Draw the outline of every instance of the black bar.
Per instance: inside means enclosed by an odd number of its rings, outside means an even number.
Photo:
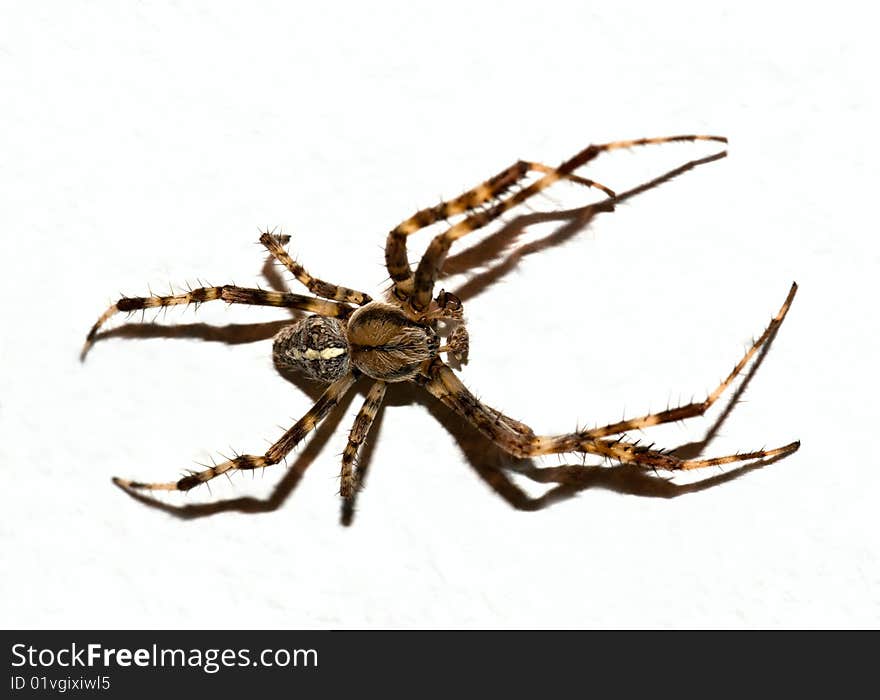
[[[773,691],[789,696],[797,687],[808,686],[813,693],[822,692],[825,678],[834,697],[847,697],[859,688],[858,676],[873,669],[876,658],[875,635],[851,635],[843,647],[838,634],[737,632],[733,633],[442,631],[9,631],[1,633],[7,660],[6,698],[77,696],[110,697],[204,697],[216,692],[220,697],[336,697],[342,693],[369,693],[382,697],[436,697],[439,692],[456,698],[481,694],[554,698],[560,696],[680,696],[690,688],[711,696],[717,689],[762,697]]]

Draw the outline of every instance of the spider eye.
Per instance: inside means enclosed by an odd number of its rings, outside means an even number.
[[[331,382],[345,375],[349,370],[349,349],[344,328],[338,319],[313,315],[281,330],[275,337],[273,347],[273,358],[276,366],[300,372],[309,378],[324,382]]]

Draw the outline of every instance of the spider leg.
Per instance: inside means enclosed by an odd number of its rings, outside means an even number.
[[[310,410],[261,456],[241,455],[215,466],[188,475],[176,481],[161,483],[147,483],[122,479],[114,476],[113,482],[123,488],[137,490],[170,490],[187,491],[220,475],[236,470],[251,470],[277,464],[322,421],[339,402],[357,379],[352,373],[337,380],[327,388]]]
[[[309,291],[317,296],[334,301],[351,303],[359,305],[363,305],[372,301],[371,297],[364,293],[341,286],[326,282],[310,275],[301,265],[292,258],[276,236],[267,231],[262,233],[260,237],[260,243],[265,246],[271,255],[288,269],[300,283],[307,287]]]
[[[85,356],[101,326],[118,312],[130,312],[150,308],[155,308],[218,300],[239,304],[293,308],[308,311],[325,316],[346,318],[354,309],[338,302],[312,298],[298,294],[239,287],[232,285],[201,287],[183,293],[165,296],[133,297],[122,297],[108,308],[99,318],[88,333],[81,355]]]
[[[386,265],[393,283],[393,292],[398,299],[404,300],[411,294],[413,287],[413,274],[408,260],[406,246],[406,237],[426,227],[455,215],[470,212],[476,208],[502,196],[531,172],[551,173],[556,170],[540,163],[520,160],[484,182],[455,198],[421,210],[400,224],[389,233],[386,244]],[[615,192],[598,182],[571,174],[563,174],[562,177],[582,185],[599,189],[613,198]]]
[[[599,438],[670,422],[686,419],[702,415],[707,411],[734,380],[761,347],[775,334],[785,317],[797,290],[797,284],[793,283],[788,295],[778,313],[772,319],[762,334],[751,346],[726,378],[701,403],[694,402],[674,408],[610,424],[606,426],[584,431],[583,436],[591,438]]]
[[[598,455],[623,463],[633,464],[647,468],[672,471],[689,470],[738,462],[777,458],[794,452],[799,448],[800,442],[796,441],[781,447],[740,453],[719,457],[696,460],[684,460],[664,452],[621,440],[598,440],[585,437],[583,433],[574,433],[566,435],[537,437],[526,457],[573,452],[580,452]]]
[[[371,387],[350,431],[348,440],[342,458],[340,496],[347,501],[353,500],[360,486],[362,474],[360,467],[353,469],[358,451],[365,439],[375,419],[380,406],[384,398],[387,384],[379,379]]]
[[[545,173],[543,177],[504,200],[486,209],[472,213],[433,239],[426,250],[416,270],[413,281],[413,292],[410,298],[410,304],[417,312],[426,309],[432,297],[434,285],[453,242],[467,234],[484,227],[507,211],[520,204],[562,179],[572,179],[572,173],[604,152],[641,145],[666,143],[676,141],[695,141],[706,140],[726,142],[726,137],[702,135],[682,135],[612,142],[589,146],[554,169],[545,166],[541,171]],[[403,279],[408,279],[409,269],[408,264]],[[403,274],[403,266],[398,266],[395,271]],[[394,273],[389,263],[389,270],[395,280]],[[389,246],[394,232],[389,237]],[[611,200],[616,196],[612,193]]]
[[[526,425],[484,404],[471,394],[446,364],[436,357],[423,371],[418,380],[429,392],[472,424],[483,434],[508,453],[518,458],[527,458],[551,454],[578,452],[597,455],[624,463],[629,463],[653,469],[676,470],[687,470],[734,462],[773,458],[794,452],[801,443],[796,442],[770,450],[761,450],[702,460],[683,460],[663,452],[620,440],[608,440],[589,437],[585,431],[553,436],[538,436]]]

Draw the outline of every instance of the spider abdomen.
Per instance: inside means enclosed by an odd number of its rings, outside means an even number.
[[[343,324],[338,319],[314,315],[284,328],[274,337],[273,356],[276,365],[298,371],[312,379],[325,382],[335,381],[349,371],[350,355]]]
[[[379,302],[371,302],[354,312],[348,322],[348,339],[351,361],[361,372],[373,378],[391,382],[403,381],[414,377],[423,362],[437,355],[439,340],[433,329],[409,318],[397,307]]]

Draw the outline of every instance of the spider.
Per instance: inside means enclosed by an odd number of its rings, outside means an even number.
[[[113,483],[130,491],[187,491],[224,474],[267,467],[281,462],[337,405],[362,374],[373,380],[341,454],[340,495],[349,505],[360,487],[363,473],[356,459],[385,395],[388,383],[414,382],[470,423],[482,434],[516,459],[563,453],[583,453],[655,470],[689,470],[730,463],[778,458],[798,450],[800,443],[703,459],[688,459],[626,439],[627,432],[703,415],[781,325],[798,287],[794,283],[779,311],[719,385],[703,400],[594,428],[561,435],[537,435],[529,426],[481,402],[466,388],[442,355],[466,362],[469,345],[460,299],[442,290],[434,297],[435,284],[453,242],[499,218],[504,213],[562,179],[605,192],[605,210],[646,186],[619,195],[601,183],[575,175],[575,171],[605,152],[642,145],[689,141],[728,142],[723,136],[682,135],[592,144],[555,168],[520,160],[459,197],[419,211],[389,232],[384,258],[392,282],[384,300],[314,277],[289,255],[283,244],[290,238],[263,231],[259,241],[276,261],[284,266],[313,296],[229,285],[201,287],[169,296],[122,297],[108,308],[89,331],[83,351],[84,357],[102,325],[116,313],[220,300],[226,303],[283,307],[312,313],[279,331],[273,340],[273,359],[278,367],[290,369],[328,385],[311,409],[261,455],[240,455],[173,481],[153,483],[116,478]],[[433,238],[414,270],[407,257],[407,238],[417,231],[457,215],[461,218]],[[726,156],[726,149],[706,158],[691,161],[667,175],[673,176],[699,165]],[[525,179],[534,172],[539,178],[525,186]],[[441,327],[448,331],[444,343]]]

